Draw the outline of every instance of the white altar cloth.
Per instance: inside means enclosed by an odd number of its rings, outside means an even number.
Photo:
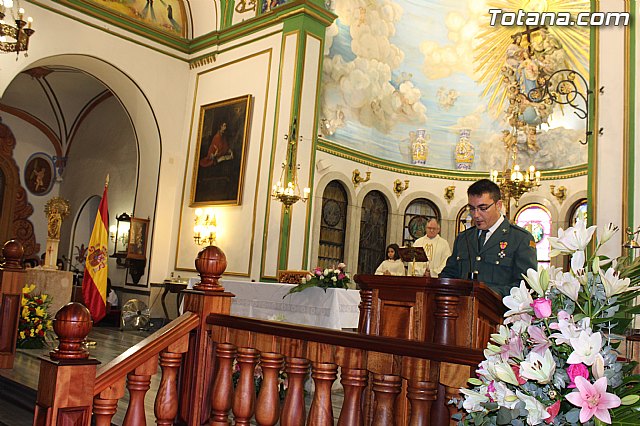
[[[334,289],[327,289],[326,294],[322,288],[309,288],[299,293],[291,294],[283,298],[288,291],[295,286],[291,284],[237,281],[224,278],[219,281],[227,291],[236,295],[231,304],[231,314],[259,319],[281,320],[285,322],[336,329],[358,329],[360,295],[358,290]]]

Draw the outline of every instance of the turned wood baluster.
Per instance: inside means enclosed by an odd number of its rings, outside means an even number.
[[[232,406],[233,396],[232,370],[233,366],[233,361],[236,356],[237,351],[234,345],[227,343],[222,343],[217,345],[216,352],[216,364],[217,366],[215,379],[211,395],[211,414],[209,426],[220,426],[229,424],[228,415]]]
[[[178,412],[177,374],[179,368],[181,364],[182,357],[182,353],[177,353],[166,351],[160,353],[160,366],[162,370],[162,375],[156,397],[154,408],[154,412],[157,425],[173,425]]]
[[[447,345],[456,345],[456,321],[459,315],[458,312],[458,307],[460,299],[459,296],[439,295],[435,295],[436,308],[434,315],[435,319],[434,336],[434,343],[437,343]]]
[[[402,382],[401,377],[393,375],[382,375],[374,374],[372,388],[375,397],[374,402],[373,421],[372,426],[394,425],[394,407],[396,398],[400,392]]]
[[[146,393],[150,389],[151,376],[157,372],[158,360],[158,355],[152,357],[127,375],[127,387],[130,396],[129,403],[122,426],[135,426],[147,424],[146,419],[144,401]]]
[[[373,295],[373,290],[368,290],[362,289],[360,291],[361,301],[359,305],[359,321],[358,332],[365,334],[371,334],[372,307]]]
[[[249,425],[254,412],[255,402],[255,384],[254,380],[255,368],[260,355],[258,350],[251,348],[238,348],[237,362],[240,370],[240,375],[237,387],[235,391],[233,403],[233,412],[235,421],[235,425]]]
[[[317,362],[312,364],[312,376],[315,386],[315,390],[312,403],[310,408],[308,425],[312,426],[321,425],[333,426],[334,422],[333,411],[331,400],[331,391],[332,385],[337,377],[337,365],[333,363],[321,363]]]
[[[367,385],[368,377],[368,371],[364,369],[353,369],[341,368],[341,381],[344,391],[344,398],[338,422],[338,426],[362,426],[364,421],[362,410],[362,402],[363,392]]]
[[[437,396],[437,383],[424,381],[409,381],[407,394],[411,407],[411,416],[409,422],[409,426],[428,426],[430,423],[430,415],[431,407]]]
[[[277,353],[265,353],[261,353],[260,361],[260,365],[263,375],[263,380],[257,401],[255,418],[257,423],[262,426],[271,426],[276,424],[279,418],[280,412],[279,383],[279,374],[284,364],[284,356]]]
[[[287,374],[288,383],[288,387],[281,418],[281,426],[301,426],[305,424],[304,387],[304,382],[307,376],[309,368],[309,360],[301,358],[287,357],[285,370]]]
[[[94,397],[93,402],[93,418],[94,416],[96,426],[111,426],[111,421],[117,410],[118,400],[125,395],[125,378],[123,377]]]

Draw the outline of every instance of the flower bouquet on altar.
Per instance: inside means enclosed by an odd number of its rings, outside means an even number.
[[[287,292],[284,297],[290,294],[300,292],[311,287],[319,287],[325,290],[328,288],[356,288],[350,285],[351,282],[349,274],[345,272],[346,265],[344,263],[340,263],[334,269],[322,269],[318,266],[313,272],[302,278],[301,283]]]
[[[640,292],[630,284],[638,282],[638,268],[624,268],[603,256],[598,256],[598,250],[618,229],[611,225],[605,228],[590,259],[585,255],[597,226],[586,227],[584,220],[579,220],[574,227],[559,231],[558,238],[550,238],[552,255],[567,254],[571,256],[571,267],[569,273],[555,268],[529,269],[519,287],[515,287],[503,300],[508,309],[503,323],[484,351],[486,359],[479,365],[476,378],[469,379],[470,389],[460,389],[464,397],[454,402],[466,412],[453,415],[460,425],[536,425],[541,424],[564,425],[638,424],[640,416],[640,376],[630,374],[637,363],[621,358],[618,348],[624,339],[621,335],[640,308],[633,305],[633,300]]]
[[[22,291],[21,310],[18,326],[17,348],[36,349],[45,347],[47,333],[52,329],[52,321],[48,311],[51,300],[47,294],[37,295],[33,293],[36,285],[25,285]]]

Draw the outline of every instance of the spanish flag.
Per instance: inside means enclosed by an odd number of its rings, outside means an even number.
[[[107,251],[108,243],[108,212],[107,199],[108,177],[107,176],[102,199],[100,203],[91,235],[86,258],[82,289],[84,301],[92,316],[94,324],[100,321],[106,314],[107,283],[108,271],[107,263],[108,257]]]

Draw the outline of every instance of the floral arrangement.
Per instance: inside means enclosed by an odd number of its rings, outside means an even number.
[[[18,326],[17,348],[44,348],[47,334],[52,328],[52,321],[48,311],[51,300],[47,294],[38,295],[33,293],[36,285],[25,285],[22,291],[21,310]]]
[[[349,274],[345,272],[346,265],[341,263],[332,269],[327,268],[323,269],[319,267],[315,268],[313,272],[307,275],[302,279],[300,284],[290,290],[286,295],[299,292],[311,287],[318,287],[322,288],[326,291],[327,288],[356,288],[350,285],[351,282]]]
[[[638,262],[625,266],[598,254],[599,249],[617,231],[611,224],[604,229],[591,257],[587,259],[587,251],[597,226],[586,227],[584,220],[579,220],[574,227],[559,231],[559,236],[550,240],[553,255],[566,254],[571,256],[571,267],[568,273],[553,267],[529,269],[519,287],[515,287],[503,300],[507,308],[504,321],[484,352],[486,359],[478,366],[477,377],[469,379],[470,389],[461,389],[463,396],[456,404],[467,413],[454,415],[459,425],[536,425],[540,424],[567,425],[636,424],[640,414],[640,376],[630,374],[637,363],[622,359],[617,349],[623,339],[620,335],[630,323],[632,315],[640,312],[640,307],[633,307],[633,299],[640,293],[634,285],[640,280]]]

